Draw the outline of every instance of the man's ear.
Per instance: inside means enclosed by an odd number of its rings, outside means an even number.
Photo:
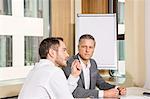
[[[49,56],[53,58],[56,57],[56,51],[52,49],[49,49]]]

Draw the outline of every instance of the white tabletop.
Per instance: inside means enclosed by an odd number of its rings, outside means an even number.
[[[143,92],[150,92],[150,90],[138,87],[129,87],[128,89],[127,87],[127,92],[126,96],[122,96],[119,98],[124,99],[150,99],[150,97],[148,96],[143,96]]]

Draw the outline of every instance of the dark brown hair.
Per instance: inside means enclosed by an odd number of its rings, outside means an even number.
[[[41,59],[46,59],[47,58],[47,54],[48,54],[50,48],[55,49],[53,50],[57,50],[60,44],[59,40],[63,41],[63,38],[59,37],[50,37],[45,39],[40,43],[39,50],[39,54]]]

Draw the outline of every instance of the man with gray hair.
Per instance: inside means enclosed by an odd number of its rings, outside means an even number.
[[[91,58],[93,54],[95,47],[96,43],[94,37],[92,35],[88,34],[83,34],[79,39],[78,50],[78,54],[71,57],[67,62],[67,67],[64,67],[63,69],[67,78],[68,78],[71,73],[71,65],[74,60],[79,60],[81,64],[81,70],[80,78],[78,82],[78,86],[76,88],[73,93],[73,96],[76,98],[81,98],[92,97],[96,98],[105,97],[118,97],[119,93],[121,95],[125,95],[126,93],[126,88],[121,87],[109,84],[110,83],[105,82],[103,78],[102,78],[98,72],[97,65],[95,60]],[[97,89],[96,88],[96,87],[100,89],[99,90]]]

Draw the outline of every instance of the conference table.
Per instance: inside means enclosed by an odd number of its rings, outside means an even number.
[[[150,90],[138,87],[128,87],[127,90],[127,94],[125,96],[121,96],[120,99],[150,99],[150,96],[147,96],[143,95],[143,92],[150,92]]]
[[[150,99],[150,96],[147,96],[143,95],[143,92],[150,92],[150,90],[138,87],[128,87],[127,90],[127,92],[125,96],[120,96],[116,98],[97,98],[100,99]],[[74,98],[77,99],[98,99],[96,98]]]

